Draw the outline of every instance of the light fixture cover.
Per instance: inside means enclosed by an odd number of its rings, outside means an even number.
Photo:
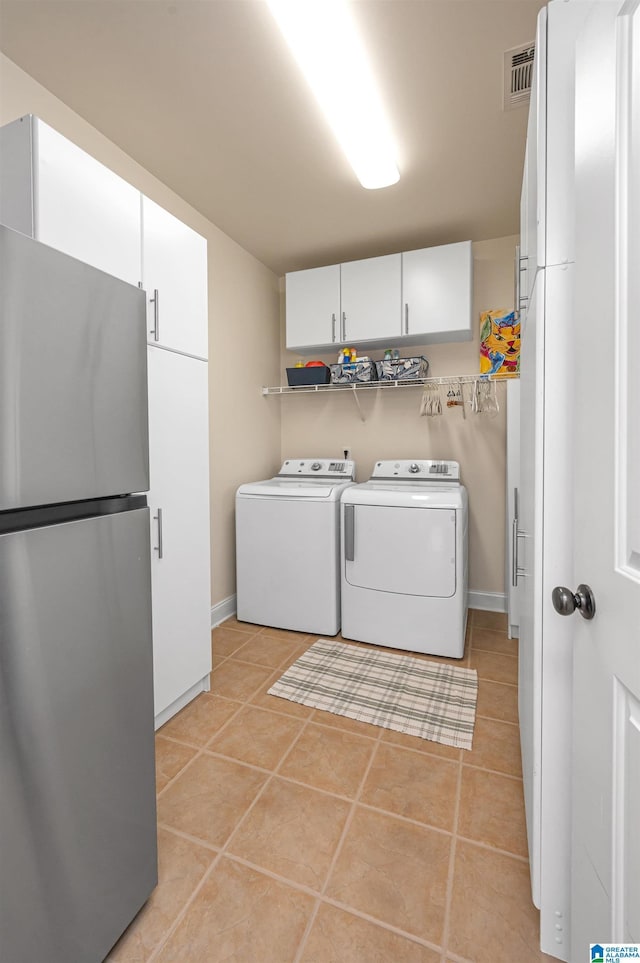
[[[355,25],[346,0],[267,0],[268,5],[309,84],[334,133],[363,187],[374,190],[396,183],[399,178],[395,147],[390,128],[364,47]]]

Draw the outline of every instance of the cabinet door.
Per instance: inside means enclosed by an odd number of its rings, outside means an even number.
[[[154,347],[148,347],[150,464],[150,496],[151,524],[155,718],[207,675],[211,669],[210,614],[210,556],[208,422],[208,363]]]
[[[147,292],[149,341],[205,360],[208,355],[207,249],[206,239],[149,199],[142,196],[142,270],[143,286]]]
[[[286,277],[286,348],[303,350],[323,346],[328,346],[340,342],[340,264],[288,273]]]
[[[525,148],[525,155],[520,205],[520,221],[519,252],[516,248],[516,261],[514,268],[516,275],[514,285],[514,308],[519,314],[522,323],[525,319],[529,292],[529,268],[528,245],[529,240],[528,223],[528,208],[529,186],[528,164],[529,152]]]
[[[343,341],[347,343],[391,339],[397,339],[401,332],[401,254],[384,256],[341,264],[341,300]]]
[[[506,549],[506,569],[505,573],[509,638],[518,637],[519,615],[518,556],[519,504],[520,474],[520,382],[518,378],[507,382],[507,410],[506,414],[507,428],[506,527],[507,544]]]
[[[402,256],[404,317],[402,330],[404,335],[412,338],[423,336],[426,341],[433,342],[472,340],[472,244],[468,241],[459,243],[406,252]]]
[[[141,259],[140,192],[60,134],[37,119],[32,118],[33,194],[34,237],[46,244],[130,283],[137,285],[141,278]],[[25,119],[25,135],[29,135],[29,121]]]
[[[536,37],[536,54],[530,101],[526,145],[526,196],[524,203],[526,210],[525,222],[527,235],[525,244],[527,256],[526,288],[522,288],[522,293],[527,299],[531,298],[538,270],[546,264],[546,176],[547,172],[546,157],[547,148],[546,133],[546,118],[547,96],[546,84],[547,70],[547,12],[544,8],[539,15]]]

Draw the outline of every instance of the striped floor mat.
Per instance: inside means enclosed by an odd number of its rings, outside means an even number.
[[[288,669],[268,691],[272,695],[365,722],[452,746],[471,750],[477,699],[477,674],[475,670],[427,661],[404,654],[393,654],[334,641],[318,640]]]

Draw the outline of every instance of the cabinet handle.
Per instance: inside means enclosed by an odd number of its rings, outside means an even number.
[[[512,524],[512,587],[518,587],[518,578],[528,577],[528,573],[519,566],[518,553],[518,539],[531,537],[527,533],[519,530],[519,493],[517,488],[514,488],[514,516]]]
[[[159,294],[158,289],[154,289],[154,297],[149,300],[154,306],[154,326],[150,331],[154,336],[154,341],[159,341]]]
[[[528,303],[528,297],[522,294],[522,273],[527,271],[528,256],[521,256],[521,249],[519,244],[516,248],[514,278],[514,311],[516,317],[519,321],[521,308]]]
[[[355,530],[354,505],[345,505],[344,510],[345,532],[344,536],[345,542],[345,561],[354,561],[354,546]]]
[[[346,340],[346,313],[342,311],[342,328],[341,339],[344,343]]]
[[[512,586],[517,587],[518,568],[517,551],[518,514],[518,491],[517,487],[514,487],[514,515],[512,525]]]
[[[408,335],[409,331],[409,307],[408,303],[405,303],[405,335]]]
[[[518,580],[518,573],[517,542],[518,520],[515,516],[512,523],[512,586],[517,588]]]
[[[158,558],[161,559],[163,558],[163,537],[162,514],[162,508],[158,508],[157,513],[154,517],[154,520],[157,520],[158,526],[158,543],[154,550],[158,552]]]
[[[332,313],[332,342],[336,342],[336,317],[335,313]]]

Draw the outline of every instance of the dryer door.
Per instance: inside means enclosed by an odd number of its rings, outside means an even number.
[[[413,507],[356,505],[344,504],[345,577],[348,583],[354,586],[378,591],[425,597],[452,597],[456,590],[456,512],[450,509],[421,509]]]

